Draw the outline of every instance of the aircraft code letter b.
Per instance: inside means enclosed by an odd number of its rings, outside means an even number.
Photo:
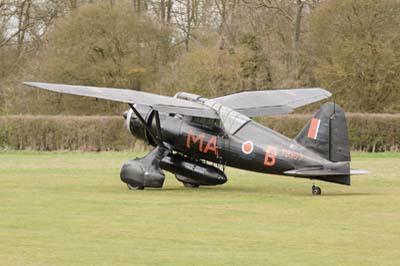
[[[272,166],[275,165],[276,162],[277,150],[275,147],[271,146],[267,146],[265,154],[264,165],[268,166]]]

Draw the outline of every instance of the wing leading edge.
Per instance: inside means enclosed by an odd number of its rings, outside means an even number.
[[[329,91],[319,88],[300,88],[302,89],[279,90],[250,91],[246,91],[229,95],[216,98],[213,100],[238,112],[250,117],[254,117],[267,115],[286,114],[291,112],[296,108],[322,100],[331,96]]]
[[[176,98],[149,93],[124,89],[115,89],[98,87],[70,85],[46,83],[30,82],[24,82],[25,85],[56,92],[81,96],[91,97],[96,98],[133,104],[137,104],[149,106],[155,110],[168,113],[176,113],[184,115],[218,119],[219,117],[216,112],[212,109],[199,103],[192,102]]]

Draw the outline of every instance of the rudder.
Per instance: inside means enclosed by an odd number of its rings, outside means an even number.
[[[319,110],[300,132],[295,139],[298,143],[320,155],[322,157],[333,162],[342,162],[351,160],[350,153],[350,147],[348,135],[348,128],[344,112],[340,106],[334,103],[330,102],[323,105]]]

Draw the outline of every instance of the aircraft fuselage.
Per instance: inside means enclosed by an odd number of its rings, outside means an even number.
[[[331,164],[331,162],[306,149],[295,141],[272,130],[254,121],[249,121],[233,135],[224,134],[224,130],[215,125],[200,124],[192,121],[186,117],[175,116],[171,116],[160,114],[160,118],[163,141],[167,143],[176,151],[196,159],[202,159],[220,164],[242,169],[258,172],[274,174],[280,174],[293,169],[305,167],[320,167]],[[156,125],[151,116],[147,115],[147,120],[151,125],[152,131],[156,133]],[[134,135],[148,140],[149,134]],[[146,118],[146,113],[142,115]]]

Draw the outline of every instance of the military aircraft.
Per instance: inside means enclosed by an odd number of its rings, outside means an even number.
[[[129,189],[158,188],[163,186],[165,175],[162,169],[171,172],[187,187],[211,186],[224,184],[227,180],[224,169],[228,166],[256,172],[305,178],[313,180],[312,195],[321,195],[321,188],[314,185],[314,179],[346,185],[350,185],[350,175],[363,172],[350,169],[350,149],[346,119],[342,108],[334,103],[325,103],[293,140],[252,120],[255,117],[290,113],[296,108],[330,97],[332,93],[320,88],[306,88],[283,90],[246,91],[211,99],[185,92],[181,92],[172,97],[131,90],[31,82],[23,83],[38,88],[56,92],[96,98],[127,103],[131,108],[124,113],[127,129],[135,136],[144,140],[155,148],[143,158],[138,158],[127,161],[122,167],[120,177]]]

